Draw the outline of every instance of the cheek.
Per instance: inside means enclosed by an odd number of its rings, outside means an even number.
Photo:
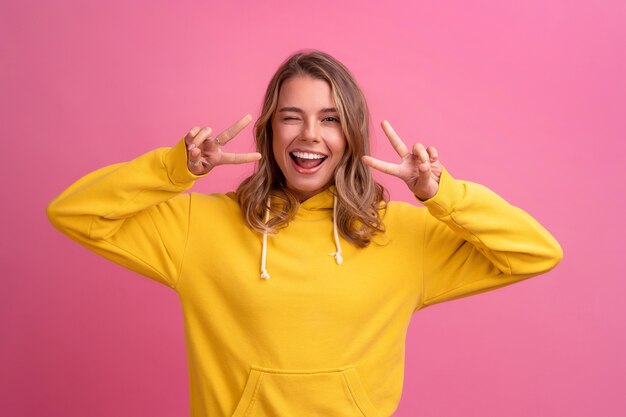
[[[280,137],[275,135],[273,139],[272,146],[272,148],[275,160],[280,161],[283,159],[284,149],[285,149],[284,145],[280,139]]]
[[[285,134],[284,129],[280,126],[273,126],[273,136],[272,143],[273,149],[276,154],[280,153],[280,151],[285,149]]]
[[[285,174],[286,165],[289,161],[286,159],[285,152],[285,148],[284,143],[279,140],[281,139],[274,136],[272,146],[272,151],[275,162],[282,173]]]
[[[347,142],[343,135],[339,135],[335,141],[333,141],[333,150],[332,148],[333,153],[340,157],[344,154],[347,148]]]

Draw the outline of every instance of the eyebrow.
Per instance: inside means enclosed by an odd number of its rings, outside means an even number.
[[[304,114],[303,110],[297,107],[283,107],[277,112],[294,112],[302,114]],[[337,113],[337,109],[333,107],[331,108],[324,108],[320,110],[320,113]]]

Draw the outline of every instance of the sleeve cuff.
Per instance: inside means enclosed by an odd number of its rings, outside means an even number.
[[[170,179],[174,184],[187,188],[191,187],[194,181],[207,175],[208,174],[197,175],[189,171],[187,164],[187,151],[184,136],[177,144],[169,149],[163,156],[163,162],[167,170],[168,175]]]
[[[434,196],[426,200],[420,200],[415,196],[429,211],[434,217],[441,218],[447,216],[454,211],[455,206],[461,201],[463,200],[465,193],[465,187],[462,182],[456,181],[446,169],[443,167],[437,192]]]

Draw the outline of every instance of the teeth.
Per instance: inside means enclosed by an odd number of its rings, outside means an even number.
[[[320,154],[316,154],[305,152],[292,152],[292,155],[302,159],[321,159],[325,158],[325,156]]]

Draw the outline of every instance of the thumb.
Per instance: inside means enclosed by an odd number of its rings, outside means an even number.
[[[205,168],[202,163],[202,153],[199,148],[193,147],[188,153],[188,161],[187,165],[190,172],[196,175],[201,175],[205,173]]]

